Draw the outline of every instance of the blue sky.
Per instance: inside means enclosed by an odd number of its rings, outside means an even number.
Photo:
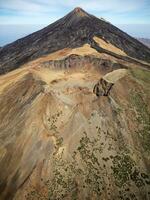
[[[146,31],[147,35],[149,34],[150,39],[150,29],[148,33],[150,21],[150,0],[67,0],[10,0],[0,0],[0,28],[3,27],[3,33],[0,33],[0,46],[2,42],[1,35],[4,34],[5,36],[5,27],[9,25],[13,26],[20,25],[34,25],[34,29],[33,27],[27,30],[27,33],[37,30],[39,26],[39,28],[49,24],[60,18],[76,7],[81,7],[88,12],[98,17],[102,17],[116,25],[128,24],[132,24],[137,25],[136,28],[137,30],[134,29],[134,33],[135,32],[141,31],[138,25],[142,26],[144,28],[143,31]],[[18,28],[16,31],[16,35],[18,34],[20,30]],[[27,26],[30,27],[32,26]]]
[[[68,12],[74,8],[78,6],[95,15],[99,17],[103,17],[115,24],[146,24],[150,23],[150,0],[67,0],[11,0],[0,0],[0,24],[48,24],[54,21],[64,15]]]

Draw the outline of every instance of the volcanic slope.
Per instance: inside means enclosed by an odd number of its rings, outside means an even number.
[[[117,28],[108,22],[89,14],[80,8],[76,8],[64,17],[52,24],[43,29],[23,38],[16,41],[3,47],[0,51],[0,73],[2,74],[10,71],[19,67],[26,62],[50,53],[66,48],[75,48],[83,46],[84,44],[88,44],[96,49],[98,48],[100,52],[105,52],[111,54],[111,49],[105,48],[106,47],[114,46],[113,49],[115,48],[122,53],[123,57],[129,56],[137,59],[142,60],[149,62],[150,60],[150,49],[138,41]],[[98,44],[95,40],[97,37],[101,43],[100,47],[98,47]]]

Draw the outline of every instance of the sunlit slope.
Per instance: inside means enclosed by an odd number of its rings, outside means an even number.
[[[47,199],[85,199],[89,198],[94,199],[136,199],[140,200],[149,198],[149,186],[150,182],[149,175],[150,171],[149,142],[149,109],[148,105],[149,97],[148,89],[150,84],[149,79],[149,71],[141,69],[129,69],[126,75],[121,79],[116,81],[111,91],[110,96],[97,98],[93,92],[93,87],[102,75],[100,71],[78,69],[65,71],[60,69],[56,71],[45,68],[22,68],[0,78],[1,89],[0,94],[0,181],[0,199],[28,200]]]

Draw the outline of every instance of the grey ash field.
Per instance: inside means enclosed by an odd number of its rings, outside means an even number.
[[[41,30],[5,46],[0,49],[0,167],[0,200],[150,200],[150,95],[150,49],[135,39],[120,30],[108,22],[91,15],[80,8],[76,8],[63,18]]]

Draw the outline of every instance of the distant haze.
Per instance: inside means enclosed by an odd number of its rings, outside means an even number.
[[[116,26],[130,35],[137,38],[146,38],[150,39],[150,24],[118,24],[120,25],[116,25]]]
[[[0,25],[0,46],[3,46],[14,41],[30,34],[41,29],[47,25]]]
[[[42,24],[44,25],[0,25],[0,46],[3,46],[16,40],[23,37],[28,35],[47,26],[48,25]],[[116,26],[125,32],[134,37],[139,38],[149,38],[150,40],[150,24],[136,24],[117,24],[114,26]]]

